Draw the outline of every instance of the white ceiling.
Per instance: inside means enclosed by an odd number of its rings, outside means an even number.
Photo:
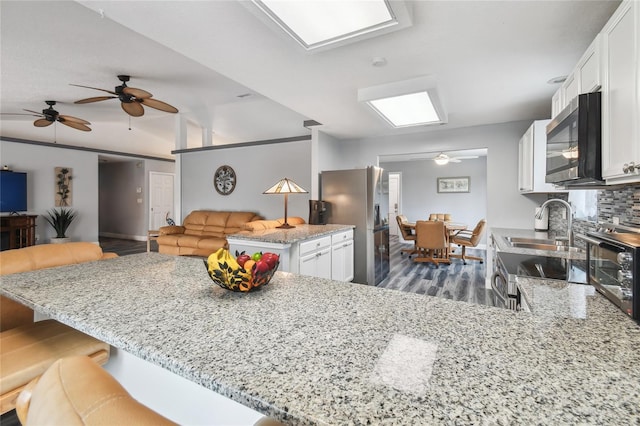
[[[322,130],[342,140],[400,133],[429,131],[429,127],[393,130],[364,105],[357,103],[357,89],[427,75],[435,76],[450,121],[445,128],[452,128],[550,117],[550,97],[559,86],[547,84],[548,79],[567,74],[616,8],[620,1],[423,1],[407,2],[414,15],[412,27],[322,52],[308,53],[274,30],[238,1],[0,1],[1,27],[1,112],[6,114],[46,108],[44,100],[59,100],[56,110],[91,121],[93,132],[81,132],[59,124],[39,129],[31,124],[36,117],[1,115],[1,136],[63,143],[170,158],[176,143],[177,116],[147,108],[144,117],[129,119],[115,100],[75,106],[73,101],[105,93],[68,85],[72,83],[112,90],[118,84],[117,74],[131,74],[130,86],[150,91],[154,97],[177,107],[188,128],[188,147],[201,146],[203,128],[212,128],[214,145],[310,134],[301,123],[310,118],[323,124]],[[373,57],[386,57],[386,67],[372,67]]]

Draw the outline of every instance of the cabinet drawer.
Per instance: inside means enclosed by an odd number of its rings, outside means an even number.
[[[349,231],[345,231],[337,233],[333,235],[332,236],[332,242],[331,240],[332,245],[334,245],[341,242],[353,239],[353,230],[347,230]]]
[[[323,237],[300,243],[300,251],[299,255],[302,256],[309,253],[331,246],[331,236]]]

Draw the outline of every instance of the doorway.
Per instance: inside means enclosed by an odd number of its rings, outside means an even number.
[[[397,172],[389,172],[389,217],[388,219],[390,235],[398,236],[399,231],[396,219],[397,215],[401,214],[400,204],[401,200],[401,173]]]
[[[174,208],[174,183],[175,175],[170,173],[154,172],[149,172],[149,230],[157,230],[162,226],[166,225],[169,218],[175,219]]]

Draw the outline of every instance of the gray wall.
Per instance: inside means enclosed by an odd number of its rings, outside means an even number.
[[[524,196],[519,193],[517,185],[518,167],[518,141],[532,121],[525,121],[447,130],[433,130],[428,132],[344,141],[340,149],[341,153],[334,166],[342,168],[356,168],[378,163],[378,155],[384,155],[423,152],[436,152],[453,150],[487,148],[487,211],[486,218],[489,227],[532,228],[535,208],[547,198],[543,195]]]
[[[398,172],[402,173],[401,202],[400,211],[411,221],[426,220],[430,213],[451,213],[454,221],[467,224],[471,228],[481,219],[486,218],[487,206],[487,176],[486,157],[480,157],[476,159],[463,160],[459,163],[450,163],[440,166],[431,160],[379,163],[386,172]],[[436,183],[438,177],[456,177],[459,176],[468,176],[470,180],[470,193],[438,193]]]
[[[180,154],[182,205],[182,215],[183,219],[190,211],[203,209],[210,210],[254,211],[268,219],[281,218],[284,214],[284,195],[266,195],[262,193],[281,179],[287,177],[308,191],[311,191],[311,140],[300,141],[197,151]],[[213,175],[218,167],[229,164],[237,174],[236,189],[229,195],[224,196],[217,193],[213,185]],[[310,194],[289,195],[288,216],[299,216],[308,221]]]
[[[55,236],[55,232],[42,216],[54,206],[54,168],[60,166],[73,168],[73,209],[79,213],[66,234],[76,241],[84,241],[97,242],[101,233],[100,224],[102,219],[114,217],[123,218],[117,222],[122,228],[116,227],[114,233],[124,238],[139,239],[146,238],[148,212],[148,171],[155,171],[173,173],[175,169],[174,162],[149,159],[134,159],[124,156],[134,167],[141,162],[142,166],[138,172],[142,179],[137,178],[133,181],[123,181],[116,191],[123,194],[141,195],[143,204],[134,204],[109,199],[103,204],[101,197],[110,190],[111,186],[102,187],[99,176],[100,152],[86,151],[58,146],[17,142],[0,139],[0,165],[7,165],[15,171],[24,171],[28,173],[28,207],[30,213],[39,215],[37,225],[38,244],[48,243],[50,238]],[[142,194],[136,194],[136,189],[142,186]],[[130,229],[130,224],[136,224]]]
[[[99,167],[99,185],[100,197],[99,210],[100,214],[99,223],[99,233],[104,236],[119,237],[146,235],[146,224],[148,220],[144,203],[137,203],[138,199],[144,200],[146,198],[145,173],[143,162],[136,160],[129,161],[101,163]],[[142,192],[137,194],[137,188],[141,188]]]
[[[72,168],[73,182],[73,192],[72,207],[77,213],[77,217],[71,225],[67,233],[74,241],[83,241],[98,242],[98,153],[12,142],[0,140],[0,164],[7,165],[14,171],[27,172],[28,188],[28,208],[30,213],[40,215],[37,219],[37,244],[48,243],[50,238],[56,236],[53,228],[47,223],[42,215],[55,206],[54,199],[54,167],[67,167]]]

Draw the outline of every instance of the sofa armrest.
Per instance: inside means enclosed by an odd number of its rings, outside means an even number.
[[[166,226],[160,227],[159,231],[159,235],[181,234],[184,234],[186,228],[184,226],[174,225],[169,225],[171,226]]]
[[[102,256],[101,260],[111,259],[113,258],[117,258],[118,256],[118,254],[117,253],[109,252],[104,252]]]

